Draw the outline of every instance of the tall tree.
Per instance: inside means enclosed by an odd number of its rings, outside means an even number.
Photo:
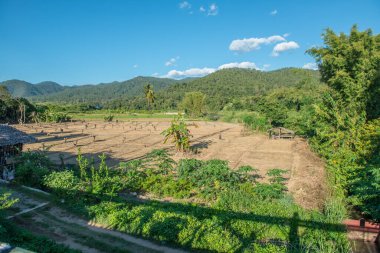
[[[144,91],[145,97],[147,100],[148,105],[148,109],[151,110],[151,106],[154,102],[155,100],[155,96],[154,92],[153,87],[152,85],[148,83],[148,84],[144,86]]]
[[[379,99],[372,96],[371,92],[379,92],[380,78],[380,35],[373,35],[370,29],[360,32],[355,24],[348,35],[342,33],[338,35],[334,33],[331,29],[327,29],[323,36],[325,46],[308,50],[308,53],[316,58],[323,81],[337,93],[343,103],[344,107],[351,111],[354,110],[357,114],[365,113],[372,118],[375,117],[374,113],[375,108],[380,106]],[[377,102],[377,106],[374,106],[373,102]]]
[[[186,93],[184,98],[180,106],[185,112],[187,114],[188,114],[193,117],[201,116],[204,110],[205,100],[205,95],[201,92],[189,92],[187,93]]]
[[[380,157],[380,148],[379,144],[380,136],[380,81],[379,69],[380,65],[380,35],[373,35],[371,30],[361,31],[354,25],[348,35],[342,33],[338,35],[328,28],[323,36],[325,46],[308,50],[308,53],[315,57],[318,64],[322,79],[330,88],[323,98],[322,102],[316,106],[314,122],[315,130],[315,135],[311,140],[319,152],[327,158],[328,167],[335,177],[336,184],[347,193],[352,204],[369,213],[375,218],[380,219],[380,211],[378,204],[380,193],[380,178],[379,174],[380,162],[376,157]],[[371,193],[364,197],[364,192]],[[377,203],[374,209],[373,201]]]

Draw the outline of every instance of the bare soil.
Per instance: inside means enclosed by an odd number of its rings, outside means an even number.
[[[325,198],[326,193],[324,163],[310,149],[306,141],[300,137],[293,140],[272,140],[263,134],[246,134],[244,127],[238,124],[219,122],[195,122],[190,128],[193,138],[191,143],[195,153],[182,154],[175,152],[173,144],[163,144],[163,137],[160,133],[170,125],[170,121],[163,119],[143,119],[131,121],[106,123],[93,121],[89,122],[77,122],[57,124],[36,124],[16,125],[15,127],[36,137],[40,142],[26,145],[24,149],[36,150],[47,149],[49,157],[58,164],[62,163],[69,164],[75,164],[79,147],[83,155],[96,158],[104,152],[108,157],[107,163],[111,166],[117,166],[119,162],[141,158],[154,149],[166,148],[171,151],[175,160],[186,158],[194,158],[206,160],[211,159],[227,159],[231,168],[237,168],[243,165],[249,165],[259,170],[259,175],[264,176],[269,169],[277,168],[289,170],[288,188],[297,203],[308,209],[314,209],[321,208]]]

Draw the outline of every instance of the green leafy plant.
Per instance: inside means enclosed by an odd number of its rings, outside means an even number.
[[[148,154],[144,160],[145,166],[152,169],[157,173],[164,174],[168,174],[173,171],[174,167],[175,164],[176,166],[176,163],[170,156],[167,151],[168,150],[160,149],[154,149]]]
[[[49,189],[55,193],[58,197],[63,197],[69,195],[71,191],[72,195],[77,188],[78,190],[78,186],[80,182],[80,179],[75,176],[73,171],[65,170],[63,171],[56,171],[49,174],[44,177],[44,185]]]
[[[259,114],[260,113],[253,112],[248,114],[243,115],[242,119],[242,123],[243,121],[245,127],[251,130],[256,131],[264,131],[268,130],[271,126],[269,123],[269,121],[266,117]]]
[[[114,115],[110,114],[105,116],[104,117],[104,121],[107,122],[112,122],[114,118]]]
[[[17,161],[15,177],[16,182],[30,186],[35,187],[39,187],[37,188],[43,187],[43,180],[44,176],[48,175],[54,167],[50,160],[48,158],[45,153],[41,152],[23,152],[18,158],[17,156]]]
[[[177,150],[178,151],[186,152],[189,151],[190,147],[190,139],[192,136],[184,119],[184,118],[180,116],[172,120],[171,125],[168,129],[164,130],[161,134],[164,135],[164,143],[168,143],[166,142],[171,139],[173,144],[174,143]]]
[[[11,196],[13,195],[9,192],[7,192],[3,190],[0,190],[0,212],[5,209],[9,208],[10,207],[19,201],[17,198],[12,198]]]
[[[144,181],[145,181],[147,176],[143,169],[143,161],[141,160],[135,160],[133,161],[120,163],[119,168],[119,169],[124,187],[126,189],[131,192],[135,192],[139,191],[143,188],[142,185]]]

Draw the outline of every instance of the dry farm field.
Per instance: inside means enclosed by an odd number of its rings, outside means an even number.
[[[190,131],[193,136],[191,144],[193,152],[186,154],[176,153],[172,143],[163,144],[162,131],[170,126],[169,119],[140,119],[131,121],[117,122],[83,121],[67,123],[47,124],[33,124],[15,125],[18,129],[26,132],[37,138],[38,142],[26,145],[24,150],[46,150],[49,157],[58,164],[75,164],[79,148],[85,156],[96,158],[104,152],[107,156],[107,163],[116,168],[119,162],[141,158],[154,149],[168,149],[175,161],[184,158],[193,158],[205,160],[214,159],[227,160],[231,168],[237,168],[244,165],[249,165],[259,170],[259,174],[264,176],[269,169],[278,168],[289,170],[288,188],[297,203],[306,208],[320,208],[323,203],[325,194],[324,169],[324,164],[309,148],[307,142],[299,137],[292,140],[270,140],[267,135],[247,133],[242,125],[238,124],[219,122],[190,122]]]

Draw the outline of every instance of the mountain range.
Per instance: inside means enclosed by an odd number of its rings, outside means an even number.
[[[185,92],[194,91],[200,91],[204,93],[209,97],[227,98],[261,94],[264,91],[279,87],[291,87],[297,85],[302,81],[316,84],[319,83],[319,74],[317,71],[294,68],[285,68],[277,70],[265,72],[256,70],[242,69],[223,69],[201,78],[193,78],[178,80],[165,78],[147,77],[140,76],[129,80],[120,82],[102,83],[93,85],[64,86],[55,82],[49,81],[33,84],[25,81],[17,80],[11,80],[0,82],[0,85],[6,86],[10,93],[15,97],[25,97],[32,101],[38,102],[79,103],[83,102],[92,103],[102,103],[118,99],[126,99],[134,97],[143,96],[143,88],[148,83],[152,84],[157,95],[164,99],[177,99],[183,96]]]

